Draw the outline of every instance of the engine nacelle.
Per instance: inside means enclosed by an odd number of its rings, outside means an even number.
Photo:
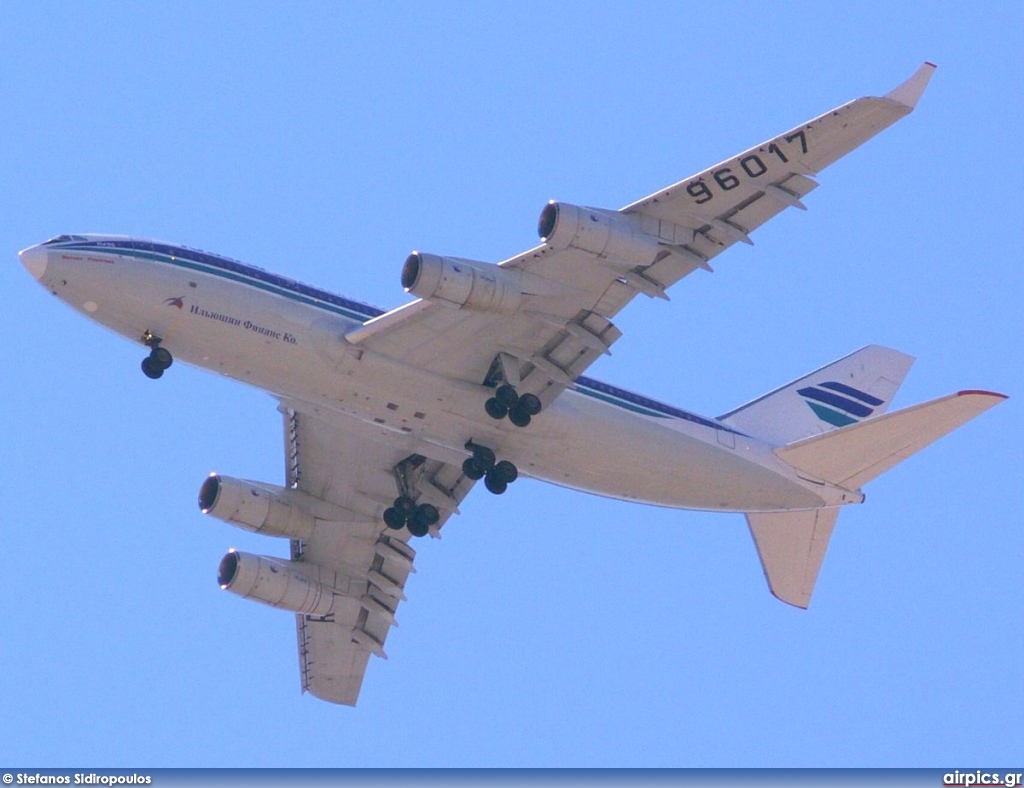
[[[428,300],[444,302],[452,306],[461,307],[483,312],[512,314],[519,308],[523,295],[521,272],[514,270],[506,269],[494,264],[440,256],[413,251],[406,260],[402,269],[401,282],[407,292]]]
[[[342,605],[359,604],[358,600],[311,577],[310,573],[316,571],[319,567],[290,561],[251,554],[232,549],[222,559],[219,565],[217,579],[221,588],[249,599],[255,600],[276,608],[309,615],[324,616],[337,612]]]
[[[302,540],[309,539],[315,527],[316,517],[310,509],[300,504],[294,492],[280,487],[227,477],[213,473],[205,480],[199,492],[199,507],[204,514],[209,514],[244,529],[266,535]]]
[[[613,263],[623,263],[628,268],[653,263],[657,255],[664,251],[657,238],[644,232],[630,219],[616,212],[576,206],[551,200],[542,211],[538,224],[538,232],[543,242],[557,250],[563,250],[570,247],[589,252]]]

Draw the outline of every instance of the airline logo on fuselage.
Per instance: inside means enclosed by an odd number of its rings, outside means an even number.
[[[235,327],[239,327],[251,332],[292,345],[298,345],[298,339],[291,333],[261,325],[247,319],[245,320],[228,314],[207,310],[195,304],[190,304],[189,314],[220,322]]]
[[[820,420],[837,427],[842,427],[857,423],[873,414],[876,408],[884,404],[884,401],[848,385],[834,381],[826,381],[797,391]]]

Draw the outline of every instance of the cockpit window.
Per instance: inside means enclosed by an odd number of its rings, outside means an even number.
[[[84,236],[63,234],[45,241],[42,245],[50,245],[58,243],[76,241],[83,241],[87,240]]]

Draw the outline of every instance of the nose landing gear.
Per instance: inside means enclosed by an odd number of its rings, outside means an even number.
[[[147,331],[143,336],[142,340],[145,345],[151,348],[150,354],[141,362],[141,369],[146,376],[151,379],[159,379],[163,374],[173,363],[173,356],[167,349],[160,346],[162,339]]]

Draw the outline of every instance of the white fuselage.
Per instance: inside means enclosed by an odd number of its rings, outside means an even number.
[[[21,261],[46,288],[88,317],[139,343],[147,333],[160,337],[174,358],[262,388],[282,399],[307,402],[338,419],[357,419],[394,430],[397,440],[416,441],[450,456],[464,454],[467,440],[495,447],[527,476],[596,494],[670,507],[743,512],[804,509],[850,502],[851,498],[838,488],[806,481],[773,454],[773,446],[712,419],[702,418],[582,377],[537,416],[534,425],[522,429],[487,418],[483,406],[493,389],[452,379],[366,351],[346,340],[344,336],[380,311],[218,256],[151,241],[109,236],[73,236],[69,239],[24,250]]]

